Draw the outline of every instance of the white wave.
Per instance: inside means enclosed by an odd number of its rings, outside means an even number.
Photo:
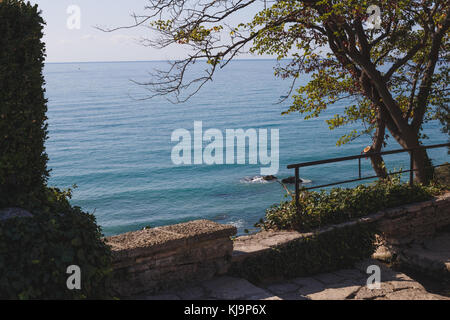
[[[239,219],[235,221],[231,221],[227,223],[234,226],[237,228],[241,228],[245,225],[245,221],[243,219]]]
[[[261,176],[257,176],[253,177],[246,177],[241,180],[242,183],[267,183],[271,182],[266,180]]]

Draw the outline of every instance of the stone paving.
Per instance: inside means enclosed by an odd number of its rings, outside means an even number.
[[[376,260],[370,259],[357,264],[353,269],[340,270],[335,272],[321,274],[310,277],[303,277],[265,285],[256,286],[244,279],[226,276],[216,278],[185,288],[155,295],[134,297],[135,299],[156,300],[356,300],[450,300],[450,298],[427,292],[423,286],[406,275],[388,268],[382,263]],[[381,273],[380,289],[370,289],[366,284],[369,276],[366,272],[369,265],[376,265],[380,267]]]

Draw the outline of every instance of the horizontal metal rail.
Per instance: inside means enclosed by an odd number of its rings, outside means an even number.
[[[450,143],[443,144],[439,144],[427,146],[421,146],[416,148],[404,149],[400,149],[388,151],[368,153],[364,153],[359,155],[349,156],[322,160],[307,162],[300,163],[288,165],[287,168],[289,169],[312,166],[317,165],[345,161],[370,157],[370,156],[381,155],[386,155],[406,152],[410,152],[419,149],[427,149],[447,147],[450,146]]]

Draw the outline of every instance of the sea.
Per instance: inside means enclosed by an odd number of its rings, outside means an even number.
[[[256,231],[255,224],[264,217],[266,209],[290,198],[280,183],[261,179],[261,168],[267,168],[252,146],[245,147],[246,158],[239,161],[226,161],[226,131],[240,129],[257,133],[259,138],[267,131],[268,156],[273,151],[272,165],[278,150],[278,169],[274,175],[280,179],[292,176],[295,171],[286,168],[289,164],[358,154],[371,143],[371,138],[365,135],[343,146],[336,146],[338,138],[354,129],[363,129],[362,124],[353,124],[331,131],[325,121],[355,102],[347,99],[330,106],[318,117],[306,120],[298,113],[282,115],[292,103],[292,97],[286,99],[292,82],[275,77],[276,60],[235,60],[221,70],[199,92],[183,103],[175,103],[164,97],[152,97],[148,88],[135,82],[151,82],[154,70],[168,68],[168,63],[163,61],[130,62],[46,63],[44,70],[48,103],[48,121],[49,135],[46,145],[51,171],[49,185],[63,189],[74,188],[71,202],[85,211],[93,213],[106,236],[153,227],[184,222],[197,219],[207,219],[236,226],[239,234]],[[307,187],[358,178],[358,160],[301,168],[300,175]],[[203,132],[223,133],[223,163],[220,152],[216,149],[218,160],[213,163],[201,159],[195,162],[194,153],[201,156],[207,145],[207,141],[195,146],[194,125],[201,123]],[[442,133],[438,122],[432,121],[425,123],[426,145],[448,142],[448,137]],[[407,154],[398,154],[384,157],[390,171],[409,170],[409,158]],[[446,149],[433,149],[429,153],[435,165],[450,160]],[[174,150],[177,146],[191,147],[192,153],[177,153],[184,156],[191,156],[191,163],[174,161]],[[368,159],[362,161],[362,176],[374,175]],[[189,133],[191,139],[173,140],[174,132]],[[390,137],[384,150],[398,149],[399,145]],[[198,62],[191,74],[201,74],[207,65]],[[309,76],[298,78],[297,86],[307,83]],[[278,135],[278,145],[271,143],[271,134]],[[352,187],[355,183],[341,186]]]

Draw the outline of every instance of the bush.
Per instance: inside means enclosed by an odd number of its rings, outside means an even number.
[[[102,240],[100,230],[93,215],[82,212],[78,207],[71,207],[68,201],[71,192],[61,192],[56,189],[47,189],[47,202],[43,209],[33,213],[33,218],[15,218],[0,222],[0,299],[90,299],[109,298],[108,281],[111,270],[111,255],[110,250]],[[65,272],[70,265],[78,265],[81,270],[81,290],[68,290],[66,283],[67,279],[70,275]]]
[[[301,232],[306,232],[310,230],[332,224],[340,223],[376,212],[383,209],[394,207],[410,203],[429,200],[435,195],[439,193],[441,189],[435,185],[425,186],[416,183],[411,187],[409,184],[401,183],[399,177],[388,180],[380,180],[374,183],[367,185],[360,185],[354,188],[335,188],[329,191],[312,192],[304,191],[300,194],[299,212],[297,213],[294,200],[282,202],[280,205],[273,206],[267,210],[265,218],[258,226],[267,229],[280,229],[297,230]]]
[[[46,113],[47,109],[43,86],[44,80],[42,73],[45,55],[45,47],[41,40],[44,22],[38,11],[37,5],[33,6],[29,3],[16,0],[4,0],[0,5],[0,107],[0,207],[18,206],[29,209],[41,198],[48,175],[46,164],[48,159],[43,145],[47,135]]]
[[[26,209],[34,216],[30,218],[15,218],[0,222],[0,299],[59,299],[108,298],[108,278],[111,271],[111,252],[102,239],[102,235],[93,215],[83,212],[77,207],[72,207],[69,202],[70,192],[63,192],[46,186],[49,173],[47,169],[47,157],[44,144],[47,134],[46,113],[47,109],[42,71],[44,66],[45,48],[41,40],[44,22],[36,5],[17,0],[3,0],[0,4],[0,83],[1,87],[0,98],[0,208],[15,207]],[[81,269],[81,290],[68,290],[66,283],[69,276],[66,272],[69,265],[78,265]]]

